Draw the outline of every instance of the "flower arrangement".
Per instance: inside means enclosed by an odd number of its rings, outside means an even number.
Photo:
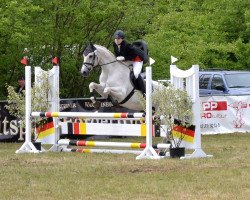
[[[38,110],[42,112],[44,111],[44,112],[48,110],[49,109],[48,94],[50,86],[48,81],[44,81],[44,80],[48,80],[48,74],[45,72],[41,72],[38,77],[37,82],[38,84],[33,84],[33,86],[31,90],[32,106],[32,110]],[[21,127],[25,127],[25,90],[24,90],[19,93],[16,92],[14,87],[10,85],[6,85],[7,91],[8,92],[7,99],[8,104],[4,106],[8,110],[10,114],[14,116],[20,121],[20,125]],[[34,119],[37,120],[32,122],[35,122],[31,124],[35,125],[36,124],[47,123],[43,121],[45,120],[44,119],[40,120]]]
[[[171,143],[171,148],[176,148],[180,147],[182,141],[185,137],[185,129],[189,127],[192,123],[193,114],[192,111],[192,101],[186,91],[179,89],[175,89],[171,84],[167,87],[163,86],[158,89],[155,89],[152,93],[152,103],[155,109],[154,115],[159,117],[155,117],[155,123],[161,126],[161,131],[164,131],[166,136],[163,141]],[[142,103],[145,108],[146,101],[142,97]],[[179,130],[177,133],[176,128],[178,126],[184,127],[181,129],[177,129]]]

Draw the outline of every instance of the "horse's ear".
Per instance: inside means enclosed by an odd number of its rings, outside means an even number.
[[[90,53],[94,52],[96,49],[94,45],[90,42],[86,47],[83,52],[83,55],[86,56]]]
[[[90,41],[90,45],[94,52],[95,49],[96,51],[96,49],[93,43],[91,42]]]
[[[96,49],[96,48],[92,42],[91,41],[90,45],[93,51],[93,53]]]
[[[88,46],[90,44],[85,41],[83,41],[83,50],[81,51],[81,55],[83,55],[85,50],[86,50],[86,49]]]

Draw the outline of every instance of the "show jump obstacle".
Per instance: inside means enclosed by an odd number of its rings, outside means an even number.
[[[142,159],[146,158],[155,159],[163,158],[156,153],[156,149],[167,149],[171,146],[168,144],[160,144],[152,145],[152,104],[151,100],[152,88],[152,71],[151,66],[154,62],[151,58],[150,62],[150,66],[146,67],[146,113],[124,113],[72,112],[59,112],[59,66],[55,65],[49,72],[49,80],[51,89],[48,100],[50,104],[50,108],[48,112],[32,112],[31,105],[31,66],[25,66],[26,89],[25,91],[26,125],[25,142],[16,153],[37,153],[42,152],[37,150],[31,141],[31,117],[53,117],[55,132],[56,133],[51,135],[50,142],[51,140],[53,145],[49,151],[81,152],[88,153],[96,152],[99,153],[131,153],[139,155],[135,159]],[[132,132],[138,136],[143,136],[142,132],[145,131],[146,143],[113,142],[105,142],[76,140],[60,139],[60,133],[63,134],[61,128],[62,130],[63,123],[59,124],[59,118],[76,118],[86,120],[114,120],[112,119],[121,120],[146,120],[146,123],[142,125],[130,124],[121,124],[81,123],[76,123],[78,132],[77,134],[81,134],[79,130],[83,130],[82,133],[88,135],[88,133],[95,135],[100,135],[101,130],[106,130],[102,127],[109,127],[110,132],[119,132],[123,134],[123,136],[136,136],[134,135],[124,134],[126,132]],[[174,65],[170,65],[171,82],[175,88],[186,90],[193,102],[193,107],[195,131],[194,139],[192,143],[182,141],[182,146],[195,151],[191,154],[186,154],[184,158],[208,157],[202,149],[201,146],[200,117],[199,83],[198,81],[199,66],[195,65],[190,69],[185,71],[179,69]],[[133,150],[113,149],[71,149],[67,147],[70,146],[98,147],[125,148],[132,148]],[[36,67],[35,70],[35,76],[37,77],[42,68]],[[134,150],[135,148],[140,148],[144,150]],[[38,82],[35,77],[36,82]]]

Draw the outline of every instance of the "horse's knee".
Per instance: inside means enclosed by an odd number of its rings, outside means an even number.
[[[110,94],[111,90],[109,87],[106,87],[103,92],[106,96],[107,95]]]

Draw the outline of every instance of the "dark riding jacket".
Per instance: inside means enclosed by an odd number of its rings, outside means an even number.
[[[18,86],[15,90],[16,93],[20,94],[22,94],[20,93],[25,91],[25,85],[24,87]]]
[[[139,49],[137,48],[133,45],[129,43],[124,40],[123,40],[120,45],[120,51],[117,44],[113,43],[115,56],[118,57],[118,56],[122,56],[126,59],[124,60],[131,60],[131,61],[135,60],[138,55],[141,61],[143,57],[143,52]]]

